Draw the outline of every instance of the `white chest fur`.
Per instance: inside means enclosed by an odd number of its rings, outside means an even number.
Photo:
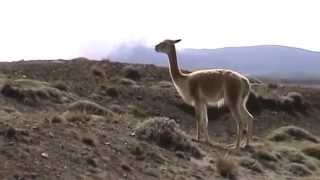
[[[179,81],[177,82],[173,82],[174,85],[180,96],[181,96],[185,103],[186,103],[192,106],[194,105],[194,101],[190,94],[190,89],[188,84],[183,82],[179,82]]]

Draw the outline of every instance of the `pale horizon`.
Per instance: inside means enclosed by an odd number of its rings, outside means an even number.
[[[260,45],[277,45],[293,47],[316,51],[320,51],[320,26],[317,22],[320,12],[318,8],[320,3],[315,0],[294,2],[287,0],[279,1],[273,0],[256,1],[252,0],[236,1],[227,0],[223,1],[205,0],[193,2],[177,1],[154,1],[146,0],[128,1],[122,0],[112,1],[87,0],[79,1],[72,0],[66,1],[33,0],[25,1],[11,0],[0,2],[0,20],[1,24],[0,35],[0,61],[8,61],[24,59],[67,59],[77,57],[100,58],[107,57],[110,52],[122,45],[133,46],[137,44],[152,46],[164,39],[171,38],[180,38],[184,40],[179,44],[178,48],[210,49],[228,47],[236,47]]]

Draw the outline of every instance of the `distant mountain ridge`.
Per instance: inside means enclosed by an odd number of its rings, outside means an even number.
[[[311,51],[299,48],[276,45],[262,45],[258,46],[238,47],[230,47],[214,49],[182,49],[177,51],[179,62],[181,68],[191,70],[213,68],[228,68],[247,74],[257,76],[261,76],[273,78],[296,79],[315,79],[320,80],[320,52]],[[128,47],[124,46],[110,53],[109,58],[124,62],[150,64],[153,64],[161,66],[168,66],[167,57],[155,52],[153,48],[137,45],[139,46]]]

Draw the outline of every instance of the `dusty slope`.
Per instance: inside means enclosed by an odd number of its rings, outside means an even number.
[[[130,65],[104,61],[100,62],[78,59],[71,61],[38,61],[7,63],[0,63],[0,86],[2,90],[0,98],[0,179],[229,179],[284,179],[288,177],[297,178],[316,179],[319,175],[320,161],[318,155],[320,147],[317,141],[312,141],[301,132],[288,134],[282,129],[272,132],[282,126],[293,125],[303,128],[310,132],[312,137],[320,135],[320,100],[320,90],[294,87],[260,85],[254,87],[257,94],[264,97],[250,100],[249,108],[253,111],[256,118],[255,125],[255,145],[250,149],[230,154],[229,158],[236,162],[235,167],[227,177],[222,177],[216,166],[222,162],[217,159],[227,153],[223,150],[192,142],[204,154],[202,158],[195,157],[183,148],[174,150],[171,146],[157,146],[155,142],[142,140],[137,137],[136,128],[142,122],[156,116],[168,117],[174,120],[187,135],[187,139],[194,135],[194,123],[193,110],[182,102],[169,80],[168,70],[150,65]],[[226,109],[210,109],[210,135],[216,142],[229,143],[234,140],[234,125]],[[305,108],[281,106],[281,98],[291,91],[301,92]],[[277,133],[286,138],[280,141],[272,141],[272,135]],[[257,101],[265,105],[256,105]]]

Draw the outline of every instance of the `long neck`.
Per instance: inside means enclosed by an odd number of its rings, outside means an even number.
[[[171,49],[170,53],[168,53],[168,56],[170,65],[169,69],[170,67],[170,72],[171,76],[174,81],[178,80],[184,77],[185,75],[180,71],[179,66],[177,60],[177,58],[175,46],[172,46]]]

